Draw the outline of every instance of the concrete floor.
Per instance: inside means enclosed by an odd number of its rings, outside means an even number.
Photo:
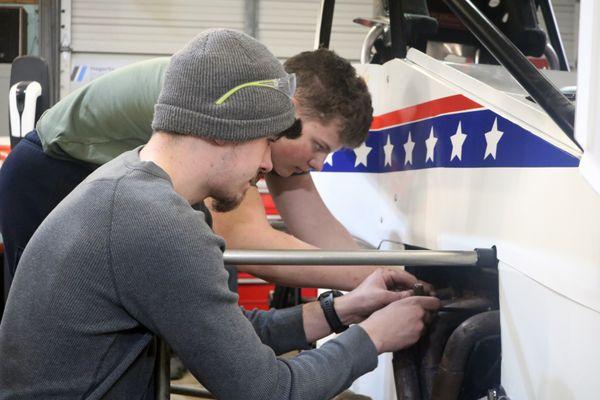
[[[192,376],[192,374],[187,371],[183,378],[179,380],[172,380],[171,383],[177,385],[183,385],[201,389],[204,387]],[[170,400],[194,400],[198,398],[179,395],[171,395]]]

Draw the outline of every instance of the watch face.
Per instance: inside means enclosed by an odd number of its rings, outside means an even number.
[[[332,292],[332,290],[327,290],[329,291],[326,291],[322,293],[318,296],[317,300],[320,300],[325,298],[331,294]],[[335,298],[335,295],[334,296]]]
[[[331,294],[333,294],[333,295],[334,298],[338,297],[343,296],[343,293],[341,291],[337,290],[329,290],[322,293],[318,296],[317,300],[320,300],[325,298]]]

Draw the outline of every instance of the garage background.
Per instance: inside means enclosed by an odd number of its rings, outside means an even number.
[[[51,66],[61,71],[56,83],[56,97],[62,97],[78,87],[115,68],[146,58],[172,54],[198,32],[211,27],[227,27],[244,31],[262,41],[282,60],[301,51],[313,48],[321,0],[305,0],[301,2],[292,0],[104,0],[100,2],[91,0],[46,0],[42,2],[24,0],[10,3],[0,0],[0,7],[24,6],[28,15],[27,53],[45,57]],[[358,61],[362,42],[368,28],[352,23],[353,18],[373,15],[372,0],[336,0],[330,48],[352,61]],[[570,64],[576,67],[579,0],[555,0],[553,3]],[[0,98],[0,143],[8,134],[8,96],[3,94]],[[10,64],[0,62],[0,92],[8,94],[9,86]],[[49,36],[61,37],[57,44],[45,38]],[[53,29],[60,29],[59,35],[48,35]]]

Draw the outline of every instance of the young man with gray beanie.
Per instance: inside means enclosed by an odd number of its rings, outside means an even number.
[[[155,337],[160,335],[180,356],[187,367],[219,399],[328,399],[350,385],[354,379],[375,367],[378,353],[400,349],[414,343],[420,336],[427,311],[438,308],[438,300],[430,297],[407,297],[407,293],[388,290],[399,283],[389,271],[378,270],[363,281],[354,291],[333,301],[329,312],[315,302],[284,310],[243,312],[237,305],[237,296],[228,290],[222,256],[224,241],[210,230],[209,214],[201,202],[212,196],[216,209],[226,210],[237,205],[258,174],[271,171],[270,142],[294,123],[291,79],[265,47],[240,32],[213,29],[198,36],[172,58],[152,123],[154,132],[148,144],[125,153],[95,171],[50,213],[31,239],[19,263],[0,329],[0,398],[39,399],[153,399],[153,369],[156,354]],[[309,343],[329,334],[332,314],[343,333],[320,348],[306,351],[292,359],[278,359],[275,355],[294,349],[309,349]]]

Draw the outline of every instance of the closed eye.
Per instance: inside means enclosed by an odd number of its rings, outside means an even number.
[[[318,152],[322,152],[327,153],[327,154],[331,152],[328,146],[325,146],[321,144],[318,142],[315,141],[313,142],[314,150]]]

